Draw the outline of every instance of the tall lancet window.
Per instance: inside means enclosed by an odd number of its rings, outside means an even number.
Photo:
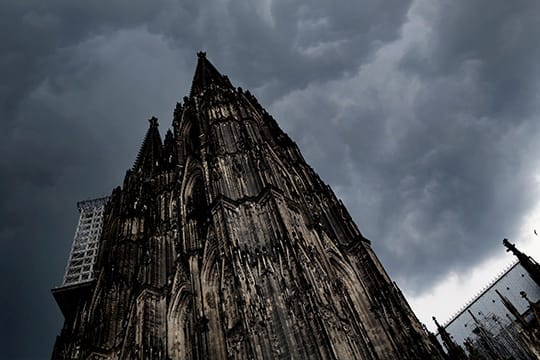
[[[184,195],[185,203],[185,223],[187,230],[185,240],[186,250],[192,250],[201,249],[203,245],[203,239],[205,235],[206,225],[205,219],[206,199],[201,173],[193,176],[187,187]]]

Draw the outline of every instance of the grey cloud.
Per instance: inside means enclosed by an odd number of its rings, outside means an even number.
[[[291,131],[302,147],[313,139],[331,138],[321,157],[306,155],[327,180],[337,188],[367,236],[374,239],[374,245],[391,273],[405,285],[410,293],[424,291],[450,270],[465,272],[473,265],[495,252],[500,252],[500,239],[515,234],[524,215],[534,202],[534,167],[537,163],[530,149],[538,149],[534,136],[539,130],[533,115],[539,111],[537,68],[530,65],[538,63],[539,55],[526,36],[515,36],[505,43],[499,40],[506,35],[505,30],[519,18],[519,32],[532,34],[538,31],[535,4],[525,3],[506,14],[504,3],[489,3],[495,10],[487,12],[480,24],[471,20],[481,7],[471,10],[469,3],[443,2],[438,5],[417,1],[409,14],[409,23],[403,27],[400,39],[388,43],[352,77],[345,81],[329,81],[283,98],[272,106],[279,118],[292,117]],[[347,177],[336,177],[334,167],[341,162],[339,170],[347,169]],[[310,126],[315,117],[333,127]],[[308,115],[294,113],[297,107],[307,109]],[[429,24],[429,32],[422,31],[421,21]],[[480,32],[477,26],[489,26]],[[319,103],[312,99],[328,99]]]
[[[532,200],[525,198],[531,181],[523,166],[531,159],[529,153],[514,144],[523,143],[529,151],[536,149],[531,136],[538,130],[531,119],[538,106],[532,94],[537,87],[538,53],[524,35],[537,32],[534,4],[521,1],[510,10],[501,2],[491,2],[481,24],[470,12],[477,11],[468,1],[431,4],[397,0],[283,2],[270,0],[256,3],[237,1],[95,1],[83,3],[7,0],[0,5],[0,109],[1,193],[0,214],[0,271],[5,279],[0,288],[0,345],[6,358],[47,358],[62,318],[47,289],[60,282],[76,222],[75,202],[83,198],[107,194],[119,182],[134,159],[150,115],[159,116],[162,130],[170,125],[173,104],[187,92],[195,63],[195,50],[207,50],[211,60],[238,85],[250,88],[299,144],[307,158],[343,198],[365,234],[371,238],[388,268],[412,289],[423,290],[416,283],[423,280],[425,288],[452,267],[469,265],[489,252],[487,239],[498,238],[501,230],[511,231]],[[423,14],[430,36],[407,31],[402,24]],[[489,218],[498,219],[492,230]],[[478,239],[470,249],[470,238]]]
[[[2,192],[0,238],[2,246],[0,271],[7,277],[0,288],[2,351],[7,358],[48,358],[55,336],[61,325],[61,316],[48,290],[60,282],[76,223],[76,202],[88,197],[106,195],[115,186],[121,183],[124,172],[132,163],[147,125],[145,119],[156,113],[161,119],[163,125],[168,126],[175,101],[186,91],[191,74],[186,73],[193,64],[186,65],[182,59],[184,53],[169,46],[162,36],[151,34],[143,29],[113,31],[107,35],[96,35],[77,44],[57,51],[50,62],[46,79],[28,92],[28,96],[20,100],[17,111],[12,113],[9,124],[1,124],[6,131],[1,133],[0,149],[4,155],[0,159],[3,175],[0,180]],[[173,75],[162,73],[163,68],[170,69],[181,66]],[[31,338],[32,346],[23,346]]]
[[[502,1],[489,2],[489,5],[481,1],[463,2],[442,1],[440,6],[430,15],[433,19],[433,29],[437,35],[431,38],[426,51],[422,54],[413,51],[404,58],[404,66],[417,67],[417,73],[432,77],[454,74],[466,61],[474,61],[479,64],[478,83],[483,85],[482,89],[496,99],[504,98],[504,102],[494,102],[487,110],[515,117],[523,117],[535,110],[535,94],[538,90],[538,69],[537,60],[540,56],[540,50],[533,42],[540,34],[540,20],[537,15],[540,11],[540,4],[527,1],[520,1],[509,3]]]
[[[83,198],[104,195],[121,182],[123,174],[133,160],[146,127],[145,118],[156,114],[161,120],[162,128],[169,126],[174,103],[187,93],[195,62],[195,50],[206,49],[218,67],[228,73],[235,83],[259,89],[271,99],[286,90],[305,86],[310,81],[337,76],[358,66],[373,47],[370,43],[395,38],[406,9],[406,2],[386,14],[383,27],[373,18],[373,30],[359,40],[343,42],[338,13],[309,14],[308,8],[297,3],[281,4],[269,1],[266,9],[239,2],[194,2],[160,1],[151,3],[140,1],[91,2],[74,4],[62,1],[34,2],[7,1],[1,4],[0,27],[2,34],[0,64],[0,113],[2,118],[0,140],[2,176],[0,180],[3,201],[0,205],[0,242],[2,246],[0,269],[5,278],[0,290],[1,319],[1,347],[6,358],[48,358],[61,323],[61,316],[49,292],[50,287],[60,283],[76,221],[75,203]],[[311,30],[299,27],[300,17],[305,23],[325,16],[326,42],[354,45],[355,56],[337,53],[302,54],[299,48],[314,45],[321,32],[310,37]]]
[[[193,39],[185,39],[185,32],[189,31],[195,40],[199,40],[198,46],[207,49],[214,59],[220,59],[219,67],[225,69],[232,79],[252,89],[260,89],[260,96],[268,102],[292,89],[304,88],[311,81],[320,81],[341,76],[356,69],[380,43],[395,38],[410,3],[406,1],[390,1],[383,4],[377,1],[366,1],[360,6],[354,2],[343,2],[342,6],[331,6],[328,2],[318,1],[305,4],[299,1],[284,2],[268,1],[268,7],[261,9],[261,4],[233,1],[219,5],[204,3],[199,10],[199,18],[189,30],[179,25],[184,14],[172,14],[163,21],[153,25],[151,29],[168,35],[170,39],[180,46],[186,41],[197,44]],[[322,50],[311,52],[305,50],[318,47]],[[309,27],[304,24],[321,24]]]

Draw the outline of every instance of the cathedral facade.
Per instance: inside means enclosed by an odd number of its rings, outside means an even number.
[[[249,92],[236,87],[209,62],[204,53],[200,53],[189,96],[176,106],[171,128],[161,140],[157,120],[153,117],[134,165],[126,174],[123,185],[114,190],[104,209],[97,253],[93,259],[91,276],[83,281],[66,284],[52,291],[65,317],[65,323],[55,343],[52,359],[415,359],[443,359],[441,354],[411,310],[401,292],[388,275],[342,203],[304,160],[297,146]]]

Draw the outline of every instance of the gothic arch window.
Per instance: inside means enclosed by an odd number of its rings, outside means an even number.
[[[192,297],[187,284],[184,284],[184,286],[180,287],[174,298],[172,306],[169,312],[168,321],[168,349],[173,358],[184,359],[188,359],[192,358],[190,343],[190,336],[193,332],[192,309]]]
[[[180,139],[184,144],[183,150],[184,152],[183,156],[193,156],[199,159],[200,155],[200,150],[199,129],[197,123],[192,120],[185,125],[181,131]]]
[[[186,220],[190,220],[194,219],[198,221],[202,221],[204,217],[206,209],[206,197],[204,189],[204,185],[202,180],[202,176],[196,175],[190,183],[185,194],[186,214]]]
[[[206,222],[207,208],[205,189],[203,179],[200,170],[197,170],[189,179],[183,193],[183,205],[184,241],[185,250],[192,250],[201,249],[204,243],[207,221]]]

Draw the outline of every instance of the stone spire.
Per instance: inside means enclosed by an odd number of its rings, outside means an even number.
[[[136,159],[133,169],[134,172],[141,172],[150,175],[154,173],[161,167],[163,159],[163,147],[161,137],[158,128],[158,120],[156,117],[152,117],[149,121],[149,128],[144,139]]]
[[[455,343],[451,336],[441,324],[437,320],[434,316],[432,318],[437,328],[439,334],[448,353],[449,359],[456,360],[466,360],[467,357],[463,349],[459,345]]]
[[[533,259],[517,249],[515,245],[511,243],[505,238],[503,241],[503,245],[507,248],[507,252],[512,252],[518,259],[520,263],[525,269],[529,274],[534,281],[540,286],[540,265]]]
[[[484,325],[473,313],[469,308],[467,311],[470,316],[473,320],[476,327],[473,331],[476,335],[479,341],[487,352],[491,359],[499,359],[498,355],[499,351],[497,344],[494,340],[494,336],[490,331],[486,329]]]
[[[215,86],[223,88],[231,88],[232,86],[227,76],[222,75],[206,57],[206,52],[199,51],[197,55],[198,55],[198,61],[192,83],[191,91],[191,95],[197,95],[200,91],[206,90]]]
[[[501,300],[503,304],[508,310],[517,320],[522,326],[523,328],[527,328],[528,326],[525,320],[518,310],[511,302],[507,297],[503,295],[496,289],[495,290],[495,291]]]
[[[153,118],[133,170],[128,172],[122,188],[115,191],[105,217],[96,269],[98,276],[89,296],[82,303],[78,321],[67,321],[55,347],[59,359],[85,358],[126,359],[293,359],[436,360],[442,356],[379,261],[367,239],[362,235],[343,204],[305,161],[298,148],[250,93],[235,88],[206,58],[205,53],[199,53],[191,95],[175,108],[172,133],[166,133],[164,146],[157,130],[157,119]]]

